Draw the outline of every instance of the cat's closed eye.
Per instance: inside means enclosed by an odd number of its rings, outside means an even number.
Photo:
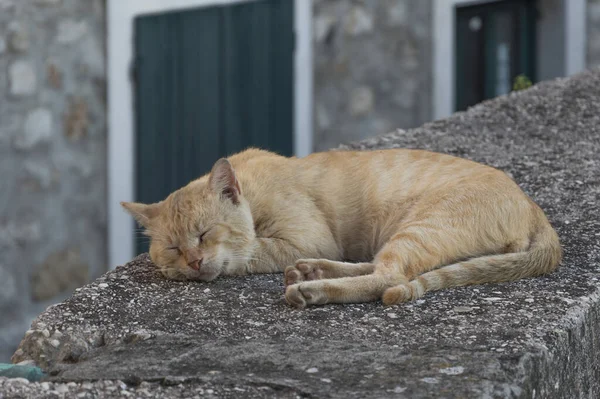
[[[199,244],[202,244],[203,242],[204,237],[207,233],[208,231],[203,232],[205,233],[200,234],[198,240],[199,240]]]
[[[169,247],[166,249],[175,253],[176,252],[177,254],[181,255],[181,249],[180,251],[179,247]]]

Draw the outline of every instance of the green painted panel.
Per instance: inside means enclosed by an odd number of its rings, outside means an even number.
[[[162,14],[142,16],[135,20],[136,182],[136,201],[154,202],[165,198],[169,193],[208,172],[216,160],[250,146],[265,148],[286,155],[293,154],[293,58],[294,44],[293,21],[293,1],[281,0],[263,0],[225,6],[201,8]],[[147,251],[147,244],[139,236],[136,240],[138,253]]]
[[[293,135],[289,132],[293,132],[293,95],[283,99],[278,93],[294,93],[294,58],[289,54],[293,54],[295,46],[295,36],[293,28],[294,14],[293,1],[283,0],[274,3],[271,11],[273,16],[270,20],[270,31],[273,38],[274,36],[279,44],[271,46],[271,70],[272,84],[270,85],[271,111],[269,136],[271,148],[282,154],[293,155]]]

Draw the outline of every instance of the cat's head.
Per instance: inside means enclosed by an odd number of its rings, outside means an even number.
[[[255,236],[252,217],[248,203],[243,197],[241,188],[232,165],[224,158],[216,162],[209,175],[203,177],[172,193],[163,201],[152,204],[130,203],[120,203],[145,229],[145,234],[150,237],[150,257],[165,277],[172,279],[182,279],[210,281],[229,268],[237,268],[246,263],[250,257]]]

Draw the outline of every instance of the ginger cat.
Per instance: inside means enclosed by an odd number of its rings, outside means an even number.
[[[209,281],[220,275],[284,272],[287,302],[298,308],[316,304],[365,302],[381,299],[388,305],[414,300],[428,291],[473,284],[502,282],[554,272],[561,260],[562,252],[558,237],[542,210],[503,172],[481,164],[447,155],[418,150],[342,151],[315,153],[304,158],[288,158],[263,150],[250,149],[216,162],[210,174],[191,182],[156,204],[120,203],[144,228],[151,239],[150,254],[152,260],[167,278]]]

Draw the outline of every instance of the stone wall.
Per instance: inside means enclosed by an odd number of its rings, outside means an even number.
[[[0,0],[0,362],[7,360],[16,347],[19,338],[29,326],[32,318],[48,305],[59,301],[77,287],[106,271],[106,105],[104,0]]]
[[[587,59],[588,67],[592,67],[600,65],[600,0],[588,0],[587,17],[588,15],[587,28]]]
[[[431,68],[431,1],[387,0],[314,0],[313,20],[314,54],[315,150],[324,150],[348,141],[361,139],[386,132],[396,128],[405,128],[417,126],[429,120],[431,115]]]

